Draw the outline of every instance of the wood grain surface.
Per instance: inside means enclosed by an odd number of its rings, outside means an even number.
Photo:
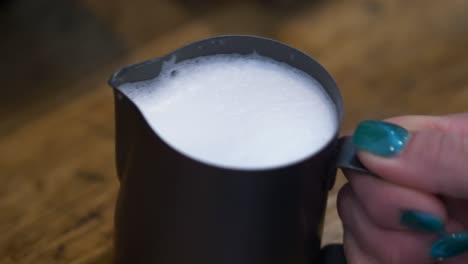
[[[443,114],[468,111],[468,5],[467,1],[425,1],[421,0],[371,1],[337,1],[311,5],[276,22],[267,11],[252,12],[247,3],[240,9],[244,12],[228,15],[231,9],[194,18],[136,49],[124,59],[112,63],[75,84],[96,87],[83,93],[60,97],[60,105],[28,120],[23,117],[21,125],[0,136],[0,263],[60,263],[85,264],[112,263],[113,213],[118,183],[115,173],[114,147],[113,100],[111,90],[105,84],[111,68],[161,55],[191,41],[214,35],[230,33],[252,33],[266,35],[288,43],[301,49],[320,61],[335,77],[343,93],[346,110],[342,133],[348,133],[360,119],[376,119],[405,114]],[[336,193],[345,181],[340,175],[336,185],[330,194],[324,237],[324,243],[341,241],[342,229],[336,211]],[[256,24],[249,29],[235,27],[236,21],[244,21],[242,25]],[[14,116],[4,122],[13,122]]]

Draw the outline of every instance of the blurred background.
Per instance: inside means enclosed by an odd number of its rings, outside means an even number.
[[[124,65],[160,56],[192,41],[220,34],[253,34],[278,39],[302,50],[321,62],[337,80],[345,100],[345,119],[342,131],[347,134],[359,120],[384,118],[404,114],[444,114],[468,111],[468,1],[460,0],[242,0],[135,0],[131,1],[115,0],[0,0],[0,49],[2,53],[0,67],[0,81],[3,85],[0,100],[0,263],[112,263],[113,212],[118,185],[114,168],[114,152],[113,101],[111,89],[106,86],[106,81],[113,71]],[[323,243],[340,242],[342,232],[335,205],[336,191],[345,182],[340,175],[335,188],[330,195]]]

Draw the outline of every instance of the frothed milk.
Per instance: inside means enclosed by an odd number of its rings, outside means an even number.
[[[301,160],[324,147],[333,136],[337,128],[336,114],[331,100],[318,82],[305,73],[288,65],[257,55],[219,55],[202,57],[173,64],[166,63],[160,75],[152,80],[124,85],[122,89],[127,96],[134,101],[156,133],[169,145],[175,149],[196,160],[217,166],[241,169],[261,169],[282,166]]]

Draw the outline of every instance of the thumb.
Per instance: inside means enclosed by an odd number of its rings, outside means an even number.
[[[358,155],[361,161],[368,169],[387,181],[412,188],[427,192],[460,198],[468,198],[468,143],[467,134],[460,131],[468,131],[468,115],[464,115],[461,119],[459,114],[456,118],[450,117],[409,116],[390,119],[386,122],[380,121],[365,121],[359,124],[353,136],[353,143],[361,150]]]

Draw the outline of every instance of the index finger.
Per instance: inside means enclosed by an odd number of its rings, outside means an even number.
[[[443,117],[409,116],[389,119],[390,123],[375,121],[365,121],[358,126],[353,137],[353,141],[360,150],[359,158],[367,168],[387,181],[428,192],[447,195],[460,198],[468,198],[468,139],[468,113]]]

